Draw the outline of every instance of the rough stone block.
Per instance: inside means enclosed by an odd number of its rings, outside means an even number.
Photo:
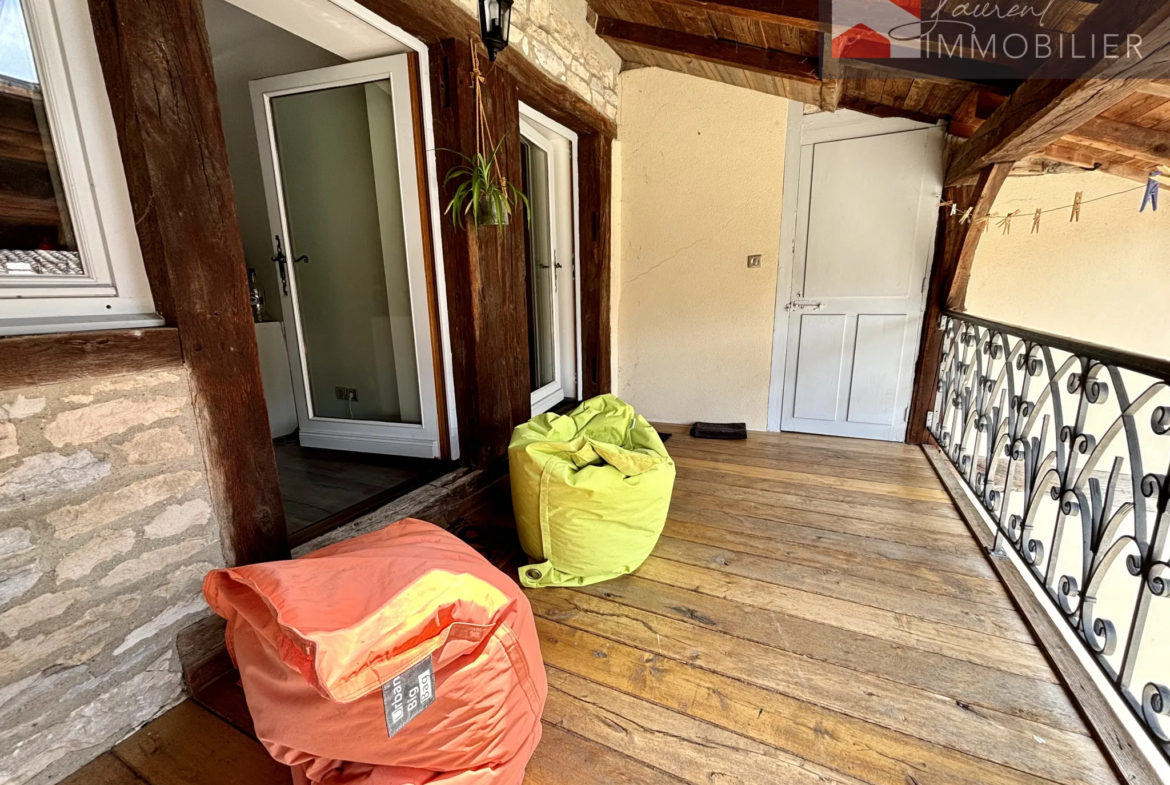
[[[11,608],[0,615],[0,633],[13,637],[22,630],[45,620],[54,618],[62,614],[79,598],[88,593],[84,589],[74,589],[69,591],[49,594],[43,594],[28,602]]]
[[[0,406],[0,420],[10,419],[14,420],[27,418],[38,413],[46,407],[46,399],[42,397],[29,399],[19,394],[15,401]]]
[[[0,573],[0,607],[6,605],[29,591],[39,580],[44,573],[35,564],[25,566],[17,569]]]
[[[149,551],[135,558],[118,564],[100,581],[100,586],[112,586],[140,580],[172,565],[186,560],[207,546],[210,542],[206,537],[194,540],[189,540],[173,545]]]
[[[164,630],[197,613],[208,612],[208,607],[201,596],[182,604],[169,608],[147,623],[131,631],[113,653],[117,656],[129,650],[142,641],[153,638]]]
[[[75,580],[90,574],[95,566],[132,550],[137,534],[132,530],[126,530],[103,532],[91,540],[85,543],[76,551],[64,557],[57,565],[55,571],[58,584],[71,580]]]
[[[56,538],[67,539],[114,522],[135,512],[141,511],[159,502],[180,495],[202,481],[202,474],[193,470],[166,474],[136,482],[98,496],[80,504],[64,507],[49,514],[45,519],[54,529]]]
[[[181,414],[190,404],[187,398],[176,396],[160,396],[155,398],[137,399],[121,398],[62,412],[45,428],[44,435],[50,443],[59,448],[68,444],[88,444],[99,441],[137,426],[145,425]]]
[[[32,551],[31,534],[28,529],[17,527],[0,531],[0,560]]]
[[[10,422],[0,423],[0,460],[14,456],[19,453],[19,445],[16,428],[14,424]]]
[[[40,500],[55,495],[77,490],[93,483],[109,475],[111,468],[108,462],[100,461],[87,449],[67,456],[60,453],[44,453],[28,457],[15,467],[0,474],[0,512]]]
[[[192,527],[201,526],[209,521],[211,510],[210,505],[203,499],[195,499],[180,505],[170,505],[149,524],[145,528],[145,533],[148,538],[156,539],[169,537],[182,532]]]
[[[193,445],[178,427],[167,427],[140,432],[119,447],[131,465],[147,465],[162,462],[176,458],[191,456],[193,452]]]

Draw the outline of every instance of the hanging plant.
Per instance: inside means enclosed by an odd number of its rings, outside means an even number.
[[[484,225],[508,225],[512,210],[519,205],[527,213],[528,201],[524,194],[504,176],[498,161],[498,156],[503,140],[493,146],[482,101],[481,86],[484,80],[479,64],[476,46],[472,40],[472,75],[476,106],[476,153],[470,156],[453,150],[462,160],[463,164],[450,169],[444,179],[444,186],[458,182],[456,189],[444,212],[449,213],[456,229],[460,229],[468,218],[477,229]],[[490,148],[490,154],[484,152]]]
[[[507,182],[499,173],[496,160],[500,147],[498,143],[487,158],[479,152],[472,156],[456,153],[464,160],[464,165],[454,167],[445,175],[444,186],[461,179],[445,211],[451,214],[452,220],[458,230],[469,217],[472,224],[477,228],[483,225],[508,225],[513,208],[519,204],[526,212],[528,208],[527,198],[515,185]]]

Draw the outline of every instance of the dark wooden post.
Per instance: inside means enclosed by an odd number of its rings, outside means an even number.
[[[1009,163],[993,165],[982,171],[976,185],[944,188],[943,201],[953,201],[960,216],[968,209],[972,210],[971,220],[962,224],[946,210],[940,216],[918,357],[916,365],[914,393],[908,423],[906,443],[925,444],[929,439],[925,416],[933,408],[943,335],[939,324],[944,309],[962,310],[973,261],[979,238],[986,227],[984,220],[1013,165]]]
[[[479,466],[505,454],[512,429],[530,416],[527,316],[527,272],[523,250],[524,214],[516,210],[508,227],[487,226],[455,228],[448,214],[441,221],[456,403],[463,461]],[[476,110],[470,43],[449,38],[430,48],[438,176],[441,181],[452,167],[463,163],[455,151],[471,156],[476,151]],[[519,94],[515,80],[507,71],[490,65],[481,49],[482,91],[486,123],[493,143],[500,144],[499,160],[509,183],[520,184]],[[441,189],[444,208],[457,184]]]
[[[288,557],[287,536],[247,294],[246,272],[201,0],[89,0],[97,46],[112,107],[141,245],[156,303],[168,324],[177,328],[187,369],[214,508],[221,527],[225,559],[232,565]]]
[[[578,268],[581,284],[582,372],[582,392],[585,399],[611,391],[610,344],[611,204],[612,139],[605,134],[595,132],[579,136],[579,143],[580,255]]]

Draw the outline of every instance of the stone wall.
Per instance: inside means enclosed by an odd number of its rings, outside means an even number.
[[[218,527],[212,515],[185,372],[175,371],[107,378],[0,393],[0,784],[52,783],[101,752],[181,698],[182,682],[175,646],[176,631],[209,612],[199,592],[203,575],[223,563]]]
[[[620,57],[596,35],[586,17],[588,10],[585,0],[515,0],[512,13],[512,27],[509,46],[517,49],[549,75],[563,82],[609,118],[616,121],[618,112],[618,77],[621,66]],[[457,0],[471,15],[478,19],[477,0]]]

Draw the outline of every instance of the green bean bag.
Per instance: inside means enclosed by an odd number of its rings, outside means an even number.
[[[529,587],[588,585],[634,572],[651,553],[663,528],[668,511],[676,468],[654,428],[628,405],[613,395],[602,395],[583,403],[567,415],[543,414],[516,428],[509,446],[512,498],[521,544],[528,555],[538,562],[520,570],[521,583]]]

